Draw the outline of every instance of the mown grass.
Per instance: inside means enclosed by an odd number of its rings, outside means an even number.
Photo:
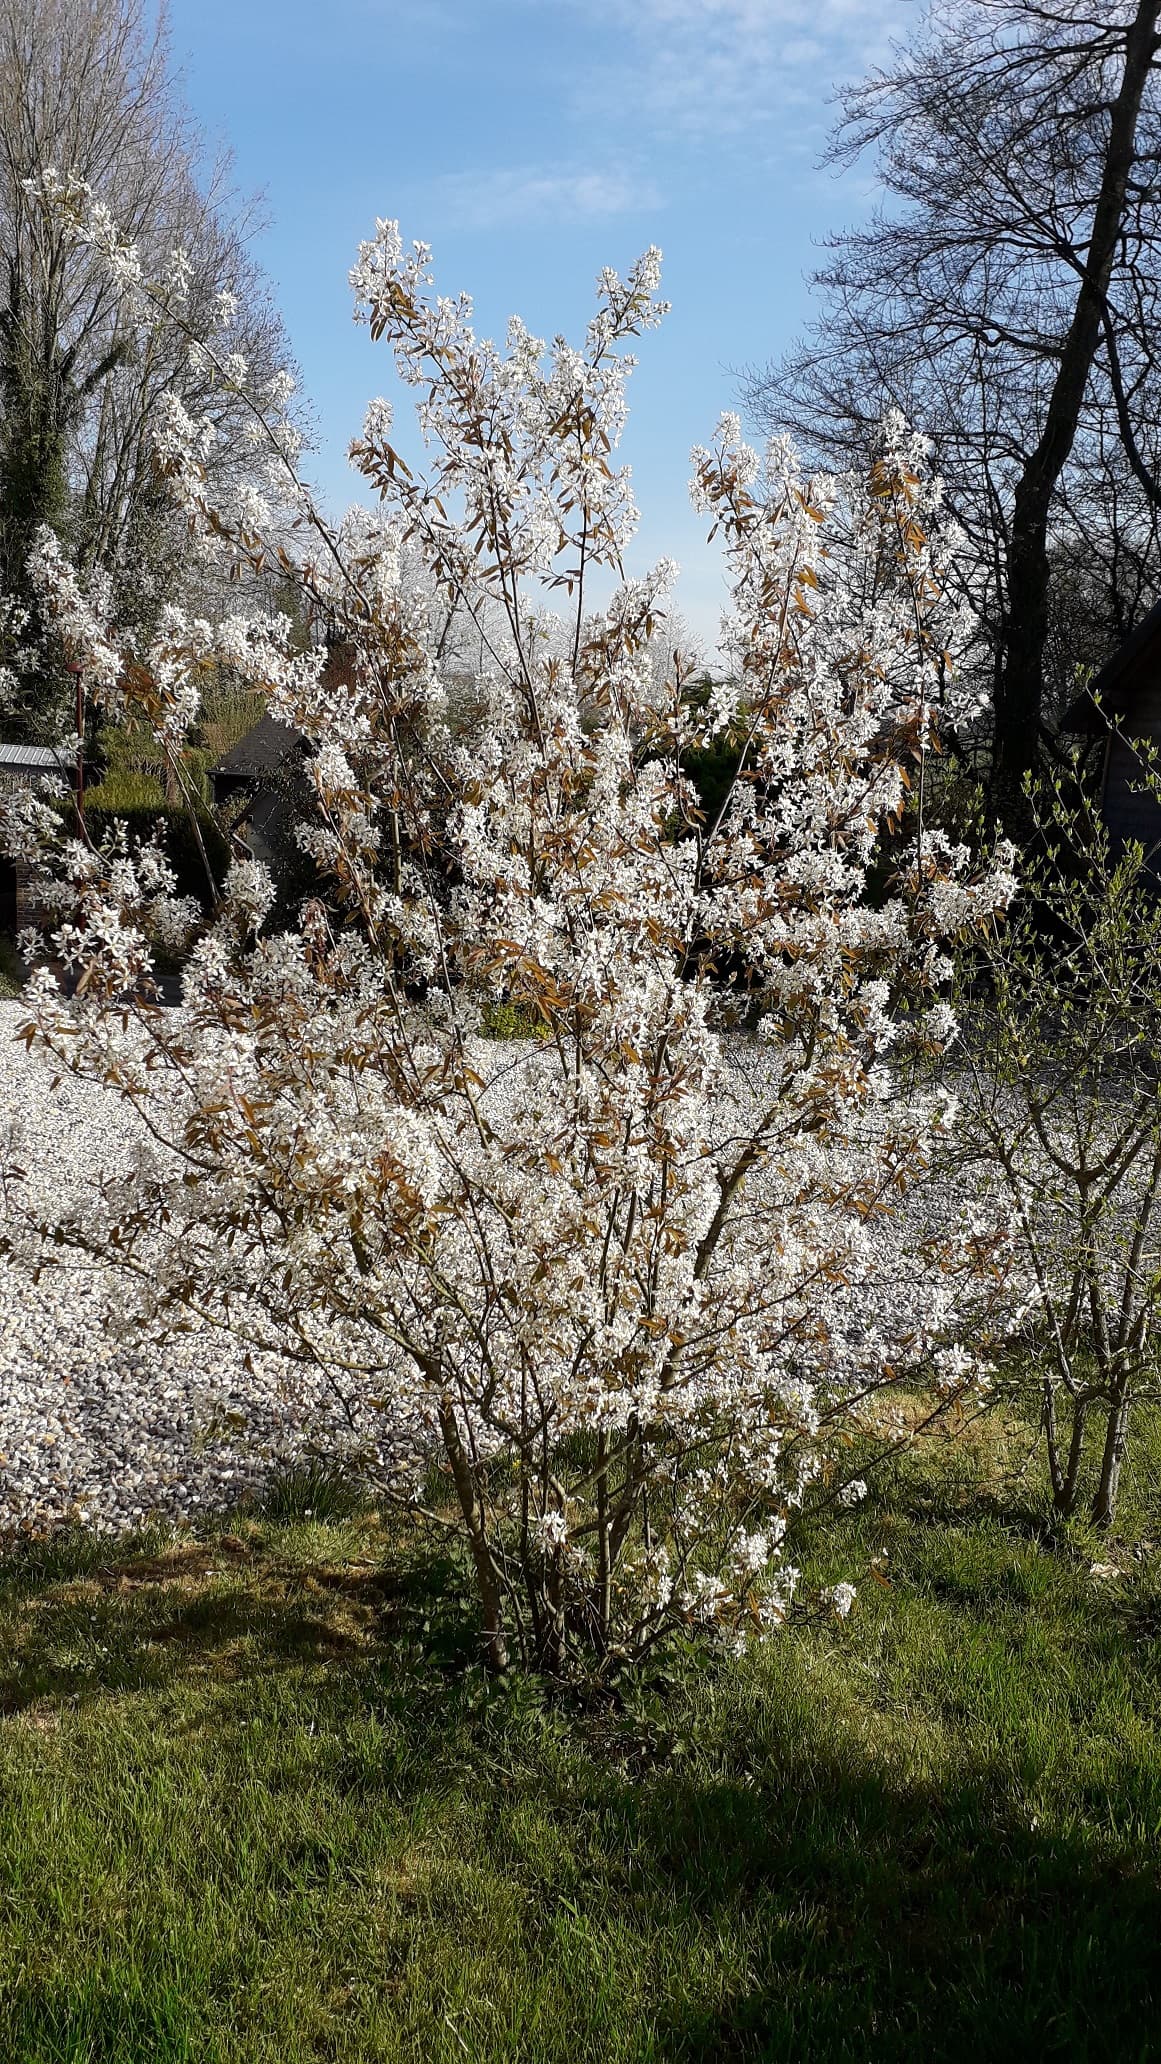
[[[472,1625],[456,1568],[315,1482],[285,1489],[272,1515],[205,1540],[67,1544],[10,1562],[0,1584],[0,2057],[38,2064],[306,2064],[306,2060],[595,2060],[1155,2058],[1161,2048],[1161,1571],[1161,1445],[1145,1431],[1131,1481],[1126,1535],[1111,1544],[1049,1527],[1035,1492],[991,1482],[982,1446],[969,1472],[962,1447],[903,1467],[807,1551],[811,1583],[850,1574],[861,1588],[850,1622],[806,1621],[745,1665],[672,1665],[603,1710],[553,1703],[533,1684],[487,1687],[471,1665]],[[1120,1567],[1117,1579],[1090,1575],[1094,1559]]]

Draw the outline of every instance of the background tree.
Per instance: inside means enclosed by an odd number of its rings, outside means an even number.
[[[1132,1412],[1158,1396],[1157,1331],[1161,1308],[1161,915],[1155,881],[1139,843],[1115,853],[1094,808],[1057,782],[1039,784],[1032,795],[1039,837],[1017,908],[983,933],[963,1004],[963,1033],[950,1058],[959,1116],[946,1178],[953,1183],[967,1176],[980,1198],[1002,1199],[1010,1210],[1029,1291],[1029,1307],[1004,1382],[1038,1409],[1054,1505],[1063,1517],[1076,1511],[1087,1492],[1095,1525],[1113,1524]],[[1044,954],[1045,928],[1052,930],[1052,953]],[[1155,767],[1144,776],[1156,788]]]
[[[786,361],[751,380],[750,401],[768,426],[791,428],[829,461],[863,451],[888,403],[929,434],[954,507],[975,549],[968,587],[980,624],[994,717],[992,794],[1011,822],[1022,822],[1021,786],[1040,749],[1056,564],[1063,576],[1081,554],[1104,589],[1110,636],[1150,596],[1158,578],[1156,409],[1161,135],[1156,73],[1160,0],[972,0],[967,8],[937,0],[910,46],[845,95],[828,162],[849,165],[873,151],[887,199],[865,226],[835,236],[814,282],[822,302],[818,325]]]
[[[120,622],[149,624],[172,589],[180,554],[176,520],[154,477],[150,432],[162,395],[173,392],[214,428],[207,464],[219,487],[253,466],[247,409],[234,384],[219,377],[195,347],[214,336],[220,355],[242,354],[252,389],[260,391],[283,372],[289,356],[280,320],[246,243],[258,218],[231,190],[228,159],[207,160],[170,66],[165,15],[140,0],[0,0],[0,533],[0,589],[33,603],[24,568],[37,527],[50,523],[83,568],[108,570]],[[44,202],[45,185],[62,178],[100,190],[146,277],[168,276],[171,290],[151,325],[128,317],[124,299],[101,254],[73,234],[67,215]]]

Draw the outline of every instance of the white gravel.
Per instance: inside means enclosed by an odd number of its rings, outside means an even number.
[[[0,1540],[77,1520],[102,1531],[120,1530],[154,1517],[181,1522],[258,1492],[272,1477],[316,1455],[363,1471],[372,1482],[392,1466],[380,1446],[388,1432],[371,1405],[359,1416],[328,1392],[323,1378],[266,1356],[247,1369],[241,1348],[214,1328],[156,1343],[126,1338],[106,1320],[123,1291],[116,1276],[76,1256],[43,1272],[38,1283],[0,1256]],[[20,1003],[0,1003],[0,1213],[43,1200],[49,1212],[99,1176],[132,1164],[135,1115],[114,1092],[67,1077],[54,1089],[51,1067],[13,1038],[26,1013]],[[883,1229],[896,1273],[896,1300],[909,1304],[924,1297],[903,1226]],[[926,1198],[921,1213],[930,1221],[951,1213],[952,1199]],[[5,1202],[4,1170],[21,1171]]]
[[[214,1330],[161,1343],[124,1342],[107,1326],[107,1312],[119,1293],[116,1277],[76,1258],[42,1273],[38,1283],[0,1257],[0,1541],[77,1520],[102,1531],[122,1530],[153,1517],[179,1521],[235,1504],[279,1473],[317,1453],[374,1467],[374,1424],[352,1427],[321,1383],[268,1358],[254,1373],[243,1366],[241,1349]],[[131,1155],[134,1115],[113,1092],[67,1079],[53,1092],[51,1069],[12,1038],[26,1014],[19,1003],[0,1003],[0,1169],[19,1167],[26,1196],[60,1199]]]

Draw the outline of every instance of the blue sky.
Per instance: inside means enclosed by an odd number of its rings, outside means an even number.
[[[643,518],[633,565],[671,554],[683,567],[677,600],[690,625],[712,645],[723,595],[718,560],[687,500],[689,445],[708,438],[721,409],[737,405],[739,369],[777,354],[803,323],[812,242],[860,211],[866,187],[815,169],[836,83],[863,71],[915,17],[909,0],[276,0],[171,0],[173,44],[192,106],[212,138],[233,146],[240,186],[264,191],[271,220],[256,249],[273,280],[321,433],[311,470],[329,506],[338,512],[360,493],[344,454],[372,394],[396,394],[386,350],[353,324],[346,271],[377,216],[399,217],[404,234],[432,244],[438,288],[473,293],[480,333],[500,336],[509,313],[519,312],[537,334],[579,336],[592,305],[594,275],[604,263],[622,270],[650,242],[665,251],[664,293],[674,306],[662,329],[642,340],[625,445]]]

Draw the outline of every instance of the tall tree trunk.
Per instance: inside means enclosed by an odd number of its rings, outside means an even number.
[[[1139,0],[1136,15],[1126,34],[1124,68],[1111,116],[1107,149],[1084,270],[1072,318],[1064,342],[1040,440],[1027,461],[1015,493],[1007,575],[1002,682],[995,715],[994,799],[1008,828],[1020,837],[1028,827],[1022,792],[1024,778],[1036,764],[1044,682],[1043,659],[1047,634],[1049,577],[1048,530],[1053,494],[1072,449],[1102,325],[1102,313],[1115,259],[1136,153],[1136,133],[1146,83],[1161,40],[1157,32],[1161,0]]]

